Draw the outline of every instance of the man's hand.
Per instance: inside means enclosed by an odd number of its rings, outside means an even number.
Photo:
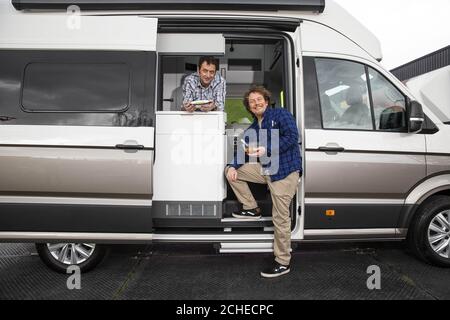
[[[253,157],[261,157],[266,154],[266,148],[264,147],[259,147],[251,149],[252,153],[249,153],[248,156]]]
[[[208,112],[214,110],[215,108],[215,104],[214,102],[210,102],[212,103],[202,105],[200,110],[204,112]]]
[[[228,171],[227,169],[227,173],[226,175],[228,180],[234,182],[237,180],[237,170],[233,167],[229,167]]]
[[[194,105],[190,102],[186,102],[184,103],[183,104],[182,109],[188,112],[192,112],[191,113],[195,111],[196,109],[195,105]]]

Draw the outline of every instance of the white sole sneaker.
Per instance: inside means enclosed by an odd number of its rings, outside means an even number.
[[[256,217],[245,216],[234,214],[236,213],[232,213],[232,215],[234,218],[246,220],[259,220],[261,217],[261,215],[260,215]]]
[[[269,278],[273,278],[281,276],[286,274],[290,272],[290,269],[288,269],[284,271],[279,273],[266,273],[262,272],[260,273],[262,277]]]

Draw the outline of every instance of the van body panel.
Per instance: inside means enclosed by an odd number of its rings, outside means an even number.
[[[69,15],[65,12],[30,14],[15,11],[9,2],[7,5],[1,4],[1,20],[2,26],[14,26],[14,28],[4,27],[0,28],[0,49],[63,49],[103,50],[156,51],[157,18],[144,18],[137,16],[82,16],[74,14]],[[135,32],[138,30],[146,30],[146,32]]]
[[[167,54],[169,53],[176,54],[183,52],[183,54],[196,54],[201,53],[205,55],[225,55],[225,40],[222,34],[196,34],[178,33],[180,34],[172,33],[159,33],[157,39],[157,52]]]
[[[318,151],[306,151],[308,172],[306,178],[307,187],[306,197],[316,197],[320,195],[326,197],[332,197],[337,196],[345,198],[376,198],[401,199],[405,197],[407,193],[417,182],[425,177],[425,159],[424,155],[376,153],[361,151],[357,152],[347,151],[335,154]]]
[[[153,150],[141,150],[132,153],[117,149],[85,148],[62,148],[19,146],[10,147],[2,146],[0,150],[0,173],[2,177],[0,181],[0,192],[23,196],[27,195],[58,196],[58,194],[70,194],[74,196],[78,194],[89,194],[94,197],[98,194],[108,197],[112,197],[116,195],[125,196],[129,198],[145,198],[150,199],[152,191],[151,186]]]
[[[306,154],[305,199],[305,229],[336,228],[344,228],[347,224],[348,228],[385,228],[396,227],[404,200],[409,190],[426,175],[425,152],[425,139],[423,135],[389,132],[338,130],[327,130],[307,129],[305,133]],[[330,152],[320,151],[319,147],[338,146],[343,148],[344,152]],[[349,199],[367,199],[363,202],[356,202]],[[327,216],[327,210],[334,210],[333,215]],[[337,201],[328,201],[327,198],[335,198]],[[314,199],[316,203],[308,203]],[[390,198],[384,203],[379,202]]]
[[[109,244],[124,243],[128,244],[133,243],[139,244],[140,243],[151,243],[153,238],[153,234],[149,233],[102,233],[88,232],[84,233],[78,232],[0,232],[0,242],[14,241],[27,242],[34,242],[38,243],[45,242],[75,242],[77,241],[85,243],[102,243]]]
[[[334,30],[326,25],[319,24],[314,22],[304,21],[301,26],[301,32],[302,48],[303,52],[317,52],[328,53],[362,57],[366,59],[374,61],[373,57],[355,43],[348,38]]]
[[[85,205],[63,204],[19,203],[0,203],[0,224],[2,232],[71,232],[118,233],[152,233],[153,229],[152,224],[152,208],[147,206],[127,206],[95,205],[89,204]]]
[[[346,228],[342,229],[309,229],[305,230],[305,240],[323,240],[334,240],[332,241],[341,240],[345,241],[348,240],[359,240],[363,239],[376,240],[395,240],[400,239],[403,231],[399,229],[393,228],[381,228],[351,229]]]
[[[40,125],[11,125],[9,126],[0,126],[0,146],[15,145],[33,146],[74,147],[83,147],[114,148],[118,144],[134,143],[141,145],[146,149],[154,149],[154,127],[123,127],[91,126],[60,126],[56,125],[52,126]],[[95,118],[95,115],[90,116]]]
[[[439,130],[433,134],[426,134],[425,136],[427,144],[427,152],[431,155],[435,154],[445,156],[450,156],[450,148],[447,142],[450,135],[450,125],[444,124],[440,122],[435,123]],[[428,117],[428,113],[427,114]]]
[[[97,205],[120,206],[124,207],[133,206],[152,207],[152,200],[146,199],[140,199],[126,198],[128,195],[116,195],[118,198],[94,197],[88,197],[83,194],[78,197],[72,197],[59,195],[58,197],[34,196],[24,196],[6,195],[0,196],[0,203],[8,203],[47,204],[80,205]]]
[[[428,155],[426,156],[427,168],[427,176],[441,174],[445,174],[450,173],[450,152],[449,154],[433,155]]]
[[[339,194],[344,197],[357,198],[364,198],[368,195],[372,198],[382,198],[405,199],[407,192],[418,182],[426,176],[425,153],[425,136],[418,134],[387,132],[336,130],[324,130],[306,129],[307,182],[306,197],[313,193],[316,197],[320,194],[329,196],[333,194]],[[335,145],[344,148],[344,152],[327,152],[319,151],[319,147]]]
[[[382,57],[381,43],[371,31],[362,23],[354,18],[350,13],[340,6],[338,2],[334,0],[327,0],[325,9],[323,14],[313,15],[314,14],[303,13],[302,16],[305,20],[312,20],[331,27],[346,37],[359,46],[377,61],[381,61],[383,56]]]
[[[446,190],[450,190],[450,173],[442,174],[427,179],[418,185],[413,188],[406,198],[405,203],[408,205],[420,204],[427,198],[431,195],[440,191]]]
[[[309,229],[367,229],[390,228],[395,227],[398,221],[401,210],[403,206],[403,202],[396,204],[389,203],[385,204],[370,203],[360,204],[348,200],[346,204],[330,202],[328,203],[308,203],[309,199],[305,199],[305,208],[306,212],[305,223],[305,231]],[[330,210],[334,211],[332,216],[326,214]]]

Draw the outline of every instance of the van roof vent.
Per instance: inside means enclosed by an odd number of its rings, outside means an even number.
[[[12,4],[17,10],[34,9],[65,9],[71,5],[77,5],[83,10],[265,10],[269,11],[284,10],[297,10],[306,11],[323,12],[325,8],[325,0],[12,0]]]

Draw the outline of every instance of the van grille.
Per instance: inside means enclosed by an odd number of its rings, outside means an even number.
[[[165,216],[170,217],[218,217],[219,210],[217,210],[217,205],[213,204],[190,204],[170,203],[172,204],[166,204]]]

